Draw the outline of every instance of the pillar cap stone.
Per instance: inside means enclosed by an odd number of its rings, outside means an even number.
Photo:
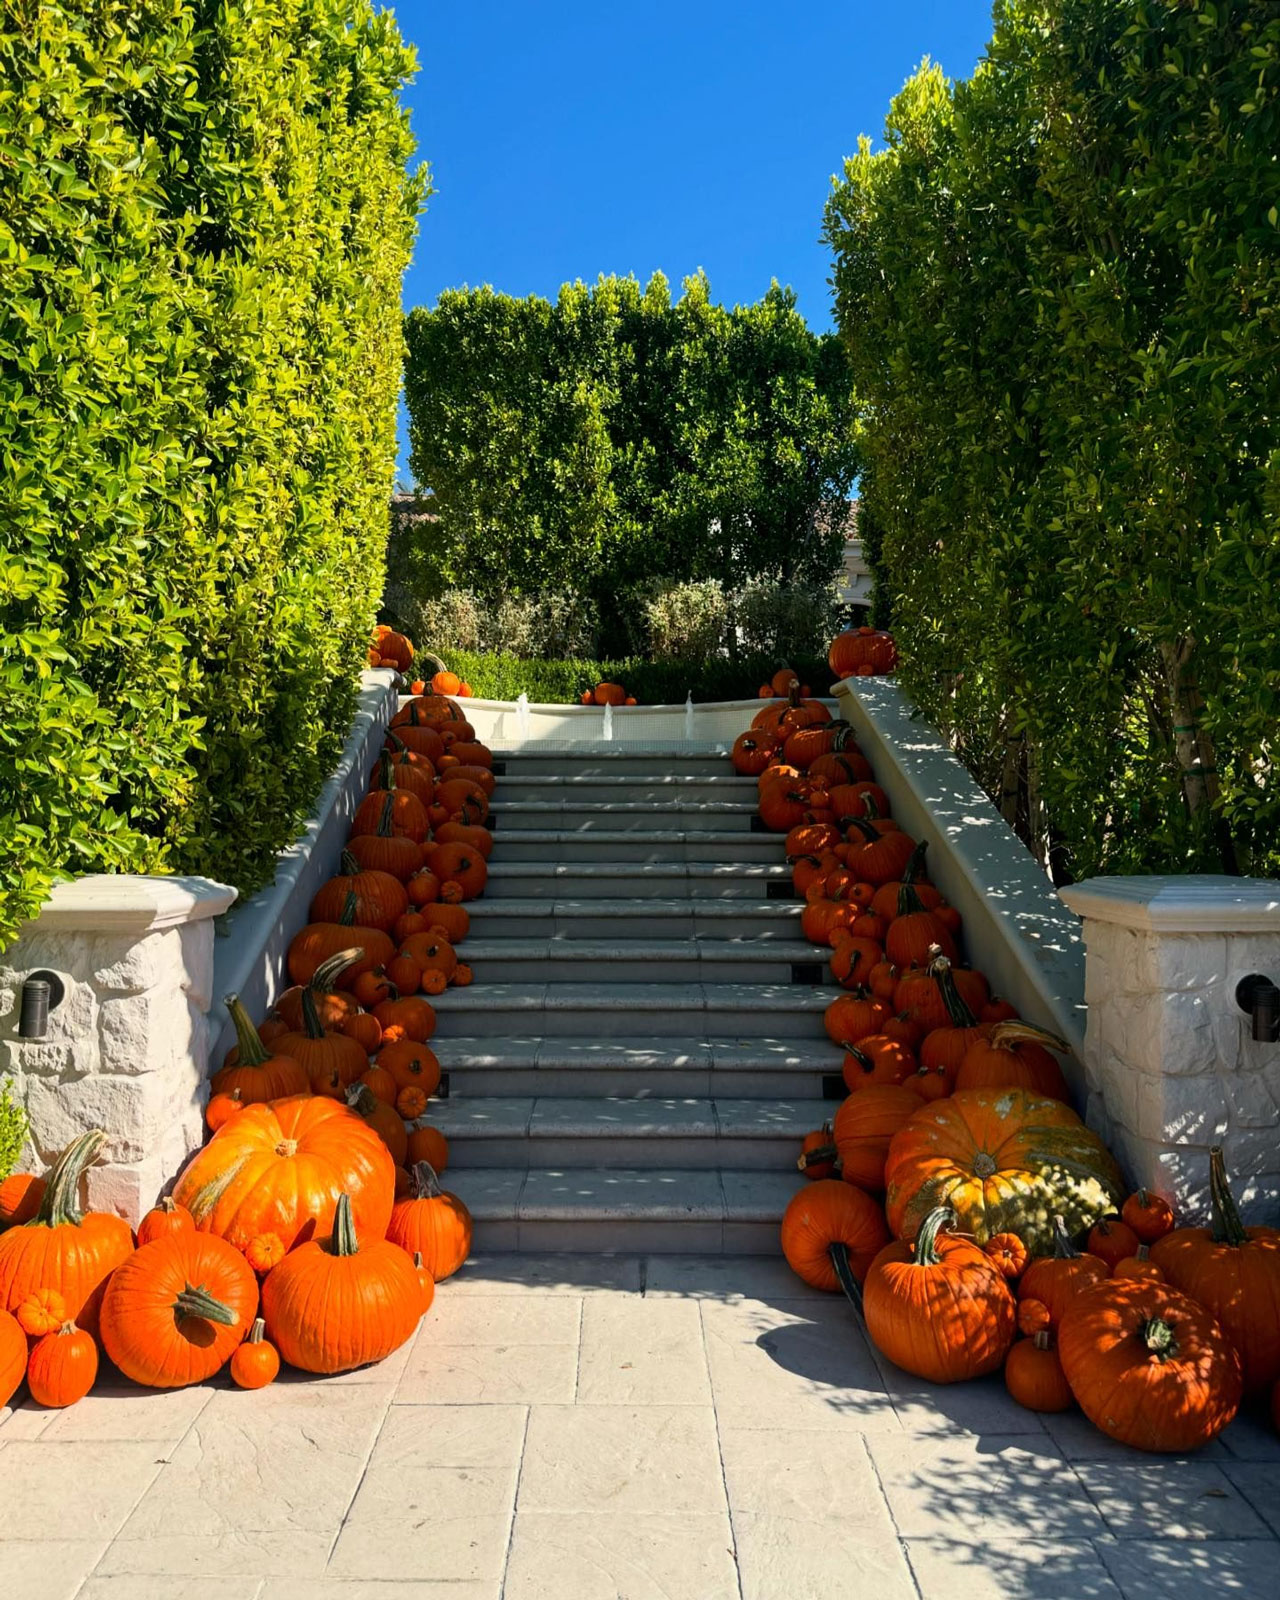
[[[1140,931],[1175,934],[1237,934],[1261,932],[1280,933],[1280,881],[1219,875],[1093,877],[1059,890],[1060,899],[1083,919],[1100,921]]]
[[[234,888],[200,876],[151,876],[120,874],[92,874],[54,885],[36,920],[27,926],[31,931],[134,932],[157,931],[214,917],[229,909],[238,894]]]

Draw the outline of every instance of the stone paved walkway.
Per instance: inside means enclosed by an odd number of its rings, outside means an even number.
[[[0,1596],[15,1600],[581,1600],[816,1600],[840,1593],[877,1600],[1191,1600],[1274,1600],[1280,1593],[1280,1441],[1259,1420],[1243,1419],[1194,1460],[1156,1459],[1115,1447],[1077,1416],[1042,1420],[1009,1402],[1000,1381],[935,1391],[876,1361],[843,1302],[806,1290],[781,1263],[761,1258],[519,1258],[476,1260],[441,1290],[415,1341],[378,1369],[322,1382],[292,1378],[253,1395],[219,1384],[166,1395],[109,1385],[68,1412],[0,1411]]]

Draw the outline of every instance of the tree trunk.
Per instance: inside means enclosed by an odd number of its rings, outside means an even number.
[[[1174,642],[1161,642],[1160,651],[1165,671],[1172,727],[1174,753],[1180,770],[1184,802],[1191,817],[1208,808],[1215,807],[1220,795],[1213,744],[1201,721],[1204,705],[1192,661],[1195,645],[1194,637],[1187,633]],[[1225,872],[1238,876],[1240,869],[1233,841],[1221,815],[1212,818],[1212,829],[1218,844]]]
[[[1001,815],[1009,826],[1016,831],[1018,825],[1020,782],[1025,739],[1021,734],[1005,738],[1001,777],[999,808]]]

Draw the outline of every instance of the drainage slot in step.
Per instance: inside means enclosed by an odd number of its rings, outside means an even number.
[[[792,984],[817,985],[822,982],[823,974],[822,963],[813,962],[809,963],[791,963],[791,980]]]
[[[501,776],[506,774],[507,770],[507,765],[506,761],[493,761],[491,770],[495,776]]]
[[[822,1078],[822,1099],[832,1101],[843,1101],[848,1096],[848,1090],[842,1075],[824,1074]]]
[[[771,900],[792,900],[795,896],[795,890],[790,882],[769,882],[766,887],[766,899]]]
[[[448,1071],[443,1071],[441,1074],[440,1082],[435,1092],[435,1098],[446,1099],[450,1098],[450,1075]]]
[[[752,815],[750,819],[749,830],[753,833],[768,833],[773,831],[767,826],[762,818],[758,815]]]

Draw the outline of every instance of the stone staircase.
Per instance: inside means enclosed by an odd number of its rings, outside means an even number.
[[[722,748],[646,749],[579,744],[560,750],[494,751],[498,785],[492,810],[495,841],[486,896],[470,905],[472,928],[464,950],[476,982],[438,997],[437,1051],[448,1081],[430,1116],[452,1142],[448,1185],[465,1199],[476,1219],[479,1249],[524,1251],[775,1252],[780,1213],[800,1181],[794,1165],[801,1137],[834,1109],[823,1090],[840,1099],[840,1052],[826,1040],[821,1017],[831,995],[824,950],[804,940],[779,836],[756,830],[754,780],[736,777]]]

